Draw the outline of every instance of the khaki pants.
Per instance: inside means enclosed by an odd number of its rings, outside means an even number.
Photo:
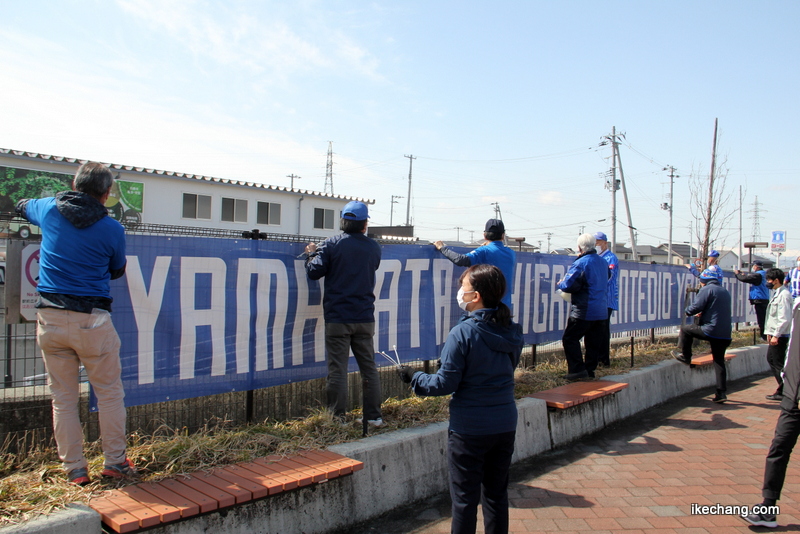
[[[118,464],[124,462],[126,455],[126,415],[119,354],[120,340],[109,315],[104,312],[100,315],[96,315],[51,308],[38,309],[37,340],[42,351],[52,398],[54,432],[60,458],[67,472],[88,465],[83,453],[83,434],[79,414],[79,365],[83,365],[98,400],[99,420],[105,464]]]

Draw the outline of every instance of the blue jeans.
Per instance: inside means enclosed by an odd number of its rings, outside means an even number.
[[[463,435],[450,431],[448,441],[450,484],[450,491],[452,503],[452,534],[474,534],[476,530],[478,502],[483,505],[485,534],[507,534],[509,522],[508,515],[508,473],[514,448],[515,432],[486,435]]]

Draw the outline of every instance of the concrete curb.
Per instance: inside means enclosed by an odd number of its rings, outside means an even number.
[[[447,491],[448,481],[446,457],[447,423],[438,423],[419,428],[407,429],[330,447],[331,451],[365,462],[365,468],[351,476],[289,492],[150,530],[153,534],[188,534],[213,532],[229,534],[271,533],[292,534],[311,534],[328,532],[370,519],[402,505]],[[692,369],[676,361],[663,361],[655,365],[605,379],[629,383],[629,387],[613,395],[567,409],[549,412],[544,400],[528,398],[518,401],[519,417],[514,461],[522,460],[566,444],[677,396],[715,384],[713,365]],[[73,506],[67,510],[17,526],[0,529],[0,534],[101,534],[99,515],[84,506]],[[769,371],[765,344],[728,351],[738,355],[727,363],[728,379],[733,380]]]

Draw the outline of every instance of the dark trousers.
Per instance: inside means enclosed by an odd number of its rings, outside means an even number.
[[[800,410],[796,409],[787,410],[782,407],[775,430],[775,434],[766,459],[765,471],[762,492],[762,497],[770,499],[779,499],[784,482],[790,456],[800,434]]]
[[[783,386],[783,380],[781,375],[785,361],[786,351],[789,339],[788,335],[787,337],[777,337],[778,345],[768,345],[767,354],[766,356],[772,372],[778,384],[776,394],[782,394]]]
[[[694,339],[706,340],[710,343],[716,377],[716,385],[718,393],[724,393],[727,389],[726,385],[727,377],[724,355],[727,348],[731,343],[731,339],[724,339],[712,338],[705,335],[701,327],[696,324],[688,324],[680,327],[678,342],[678,347],[687,361],[691,361],[692,355],[692,346]]]
[[[328,407],[337,415],[342,415],[347,411],[348,403],[347,376],[350,350],[352,350],[361,374],[364,395],[363,415],[369,420],[380,419],[381,390],[378,371],[374,359],[373,339],[374,331],[374,323],[325,323],[325,339],[328,369],[326,391]]]
[[[766,336],[764,334],[765,318],[768,305],[768,301],[754,303],[752,303],[756,314],[759,329],[759,333],[762,339],[766,339]]]
[[[580,373],[585,370],[591,374],[596,370],[599,356],[603,343],[607,342],[604,338],[604,320],[589,321],[570,317],[562,337],[562,343],[568,367],[568,374]],[[581,350],[580,339],[584,339],[585,351],[585,362]]]
[[[452,534],[472,534],[476,533],[477,509],[479,501],[483,508],[485,534],[506,534],[509,528],[508,473],[514,448],[515,432],[486,435],[463,435],[450,431],[448,439],[450,490],[452,505]]]
[[[608,308],[608,320],[603,321],[602,330],[602,336],[603,340],[598,347],[598,363],[608,366],[610,366],[610,340],[611,336],[610,327],[610,320],[614,310],[612,308]]]

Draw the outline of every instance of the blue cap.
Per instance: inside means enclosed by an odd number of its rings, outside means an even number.
[[[342,218],[349,220],[360,221],[368,219],[368,208],[363,202],[357,201],[352,201],[345,205],[342,211]]]
[[[700,275],[699,278],[702,280],[707,280],[716,279],[716,276],[714,272],[709,269],[705,269]]]
[[[594,234],[594,238],[597,240],[608,241],[606,234],[602,232],[599,231]]]
[[[712,250],[708,255],[708,257],[719,257],[719,252],[715,250]]]

